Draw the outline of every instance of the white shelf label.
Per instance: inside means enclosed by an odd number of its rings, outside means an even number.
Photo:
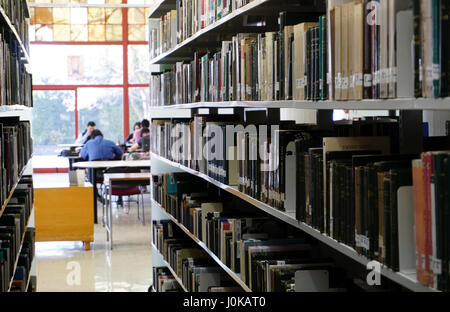
[[[364,74],[364,87],[372,87],[373,79],[372,74]]]

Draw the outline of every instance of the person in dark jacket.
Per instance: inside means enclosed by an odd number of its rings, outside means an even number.
[[[95,122],[91,121],[87,124],[87,125],[86,129],[80,134],[75,142],[77,144],[86,144],[90,139],[92,132],[96,129],[96,125]]]

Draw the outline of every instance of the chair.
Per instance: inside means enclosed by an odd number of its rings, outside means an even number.
[[[144,202],[142,188],[141,184],[137,182],[123,182],[121,183],[115,183],[111,190],[111,195],[116,196],[127,196],[128,210],[129,212],[130,206],[130,202],[132,202],[130,196],[137,195],[136,201],[138,210],[138,220],[141,221],[140,212],[140,207],[142,206],[142,224],[145,225],[145,219]],[[103,173],[137,173],[141,170],[137,168],[124,167],[117,168],[107,168]],[[109,191],[103,183],[104,189],[103,193],[105,196],[102,207],[103,215],[102,224],[104,227],[105,208],[105,204],[108,204],[106,194],[109,194]]]

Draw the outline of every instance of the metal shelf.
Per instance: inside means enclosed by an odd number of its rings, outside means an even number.
[[[176,0],[159,0],[150,10],[148,18],[159,18],[161,17],[169,11],[173,9],[176,9]]]
[[[29,226],[29,222],[31,218],[31,212],[30,215],[27,220],[26,225],[22,238],[19,250],[16,256],[16,258],[13,270],[13,274],[9,284],[8,292],[10,292],[12,285],[14,280],[15,272],[17,268],[19,257],[22,250],[23,245],[26,233]],[[29,275],[31,276],[31,271]]]
[[[332,101],[298,101],[294,100],[288,101],[237,101],[215,102],[201,102],[161,106],[152,106],[151,109],[159,110],[176,109],[216,108],[278,108],[301,109],[307,109],[330,110],[334,109],[357,110],[450,110],[450,98],[405,98],[391,99],[369,100]]]
[[[28,161],[28,163],[23,167],[21,172],[20,173],[17,181],[12,188],[9,194],[4,203],[2,203],[2,206],[0,210],[0,217],[1,217],[8,204],[14,193],[23,176],[31,162],[31,157]]]
[[[295,219],[295,217],[276,209],[245,194],[230,186],[221,183],[204,174],[182,165],[171,161],[151,152],[151,157],[196,176],[197,176],[222,189],[236,196],[278,219],[287,223],[303,231],[341,253],[365,266],[371,261],[371,260],[357,253],[353,248],[341,243],[306,224]],[[382,264],[381,274],[387,278],[410,290],[418,292],[438,292],[437,290],[424,286],[417,282],[415,275],[408,275],[394,271]]]
[[[17,31],[17,30],[7,15],[3,8],[3,7],[0,6],[0,14],[7,25],[16,38],[17,41],[21,49],[24,56],[23,56],[22,60],[24,60],[24,63],[30,63],[30,57]],[[27,70],[30,72],[31,70],[28,66]]]
[[[162,259],[162,260],[174,277],[179,284],[185,292],[189,292],[188,291],[183,284],[182,280],[180,279],[169,263],[165,260],[163,256],[154,244],[152,241],[152,246],[156,252],[158,252]]]
[[[235,282],[247,292],[251,292],[252,291],[241,279],[239,275],[234,272],[219,259],[205,244],[194,235],[182,224],[174,217],[169,213],[158,203],[151,198],[152,203],[159,208],[168,216],[170,220],[174,223],[182,230],[208,254]]]
[[[225,38],[240,32],[259,32],[269,30],[265,27],[257,26],[245,26],[245,15],[269,15],[273,16],[276,13],[283,11],[312,12],[319,12],[323,13],[325,9],[319,6],[307,6],[298,1],[290,0],[254,0],[246,5],[236,9],[220,19],[200,30],[171,49],[150,60],[150,64],[172,64],[178,61],[192,59],[194,48],[216,47]],[[160,7],[167,2],[168,8],[175,9],[168,4],[174,1],[163,1]]]

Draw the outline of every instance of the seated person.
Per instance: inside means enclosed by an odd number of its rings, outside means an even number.
[[[86,160],[92,161],[97,160],[108,160],[121,159],[123,152],[115,143],[109,140],[104,139],[101,131],[96,129],[92,132],[90,140],[85,144],[80,153],[80,157]]]
[[[136,122],[134,125],[133,129],[134,129],[132,133],[130,133],[130,134],[125,141],[125,143],[130,143],[131,145],[133,138],[134,132],[135,132],[141,129],[142,128],[141,123],[142,122]]]
[[[80,134],[75,142],[77,144],[86,144],[90,139],[90,137],[92,133],[96,128],[96,126],[95,122],[91,121],[87,124],[87,125],[86,129]]]
[[[139,150],[139,149],[143,151],[148,153],[150,150],[150,130],[147,128],[142,128],[141,133],[142,136],[139,141],[130,148],[130,152],[133,152]]]
[[[142,135],[141,134],[142,129],[145,128],[150,128],[150,124],[149,120],[145,119],[143,119],[141,123],[141,129],[134,131],[133,136],[132,142],[133,144],[137,144]]]

